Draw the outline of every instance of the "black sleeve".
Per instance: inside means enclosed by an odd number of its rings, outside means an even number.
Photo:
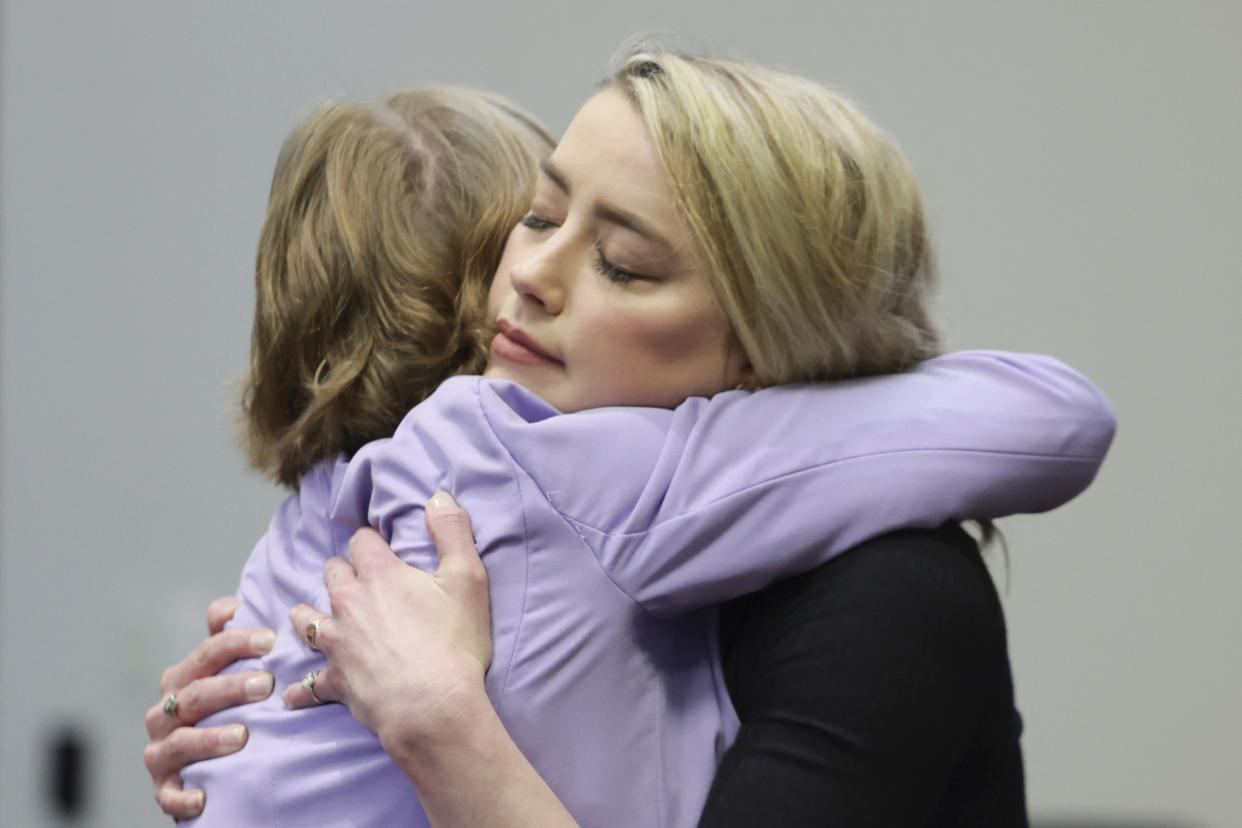
[[[721,640],[727,684],[742,723],[740,735],[721,763],[702,817],[701,826],[986,826],[997,828],[1026,825],[1022,766],[1003,618],[995,589],[972,539],[956,526],[933,531],[902,531],[869,541],[810,573],[774,585],[721,608]]]

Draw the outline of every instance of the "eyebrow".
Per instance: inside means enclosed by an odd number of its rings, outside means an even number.
[[[632,213],[605,202],[597,202],[594,211],[598,218],[625,228],[655,243],[662,245],[671,251],[675,249],[665,238],[647,223]],[[567,177],[548,157],[539,163],[540,170],[567,196],[572,193]]]

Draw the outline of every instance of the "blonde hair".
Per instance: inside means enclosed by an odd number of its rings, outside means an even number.
[[[535,120],[498,96],[451,87],[425,87],[399,92],[377,103],[331,100],[319,105],[286,139],[277,163],[256,262],[256,300],[250,370],[243,387],[244,441],[251,464],[290,488],[316,463],[392,433],[406,412],[451,375],[481,371],[487,350],[486,295],[508,233],[529,206],[537,164],[555,142]]]
[[[938,352],[939,340],[927,307],[934,271],[918,184],[896,146],[848,101],[809,80],[748,63],[646,50],[629,54],[605,86],[624,93],[641,113],[672,183],[713,290],[760,382],[769,385],[899,371]]]

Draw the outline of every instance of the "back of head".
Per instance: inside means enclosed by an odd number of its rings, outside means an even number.
[[[552,140],[535,121],[498,96],[448,87],[423,87],[397,93],[380,102],[328,101],[317,107],[288,137],[278,159],[256,263],[256,303],[250,368],[243,395],[246,446],[253,465],[292,487],[313,464],[392,433],[404,414],[453,374],[479,372],[486,358],[486,293],[509,231],[529,206],[537,161],[551,150]]]
[[[845,99],[806,79],[744,62],[695,57],[651,49],[630,53],[608,83],[628,96],[643,117],[672,182],[716,294],[758,376],[765,385],[899,371],[938,352],[938,338],[927,309],[934,270],[917,181],[894,144]]]

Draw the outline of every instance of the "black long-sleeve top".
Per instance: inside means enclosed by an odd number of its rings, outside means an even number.
[[[1027,826],[1018,714],[1015,709],[1002,610],[990,576],[971,537],[955,526],[931,531],[900,531],[864,543],[816,570],[736,600],[722,609],[720,633],[727,685],[743,725],[737,740],[722,760],[700,825],[792,828],[796,826],[1018,828]]]

